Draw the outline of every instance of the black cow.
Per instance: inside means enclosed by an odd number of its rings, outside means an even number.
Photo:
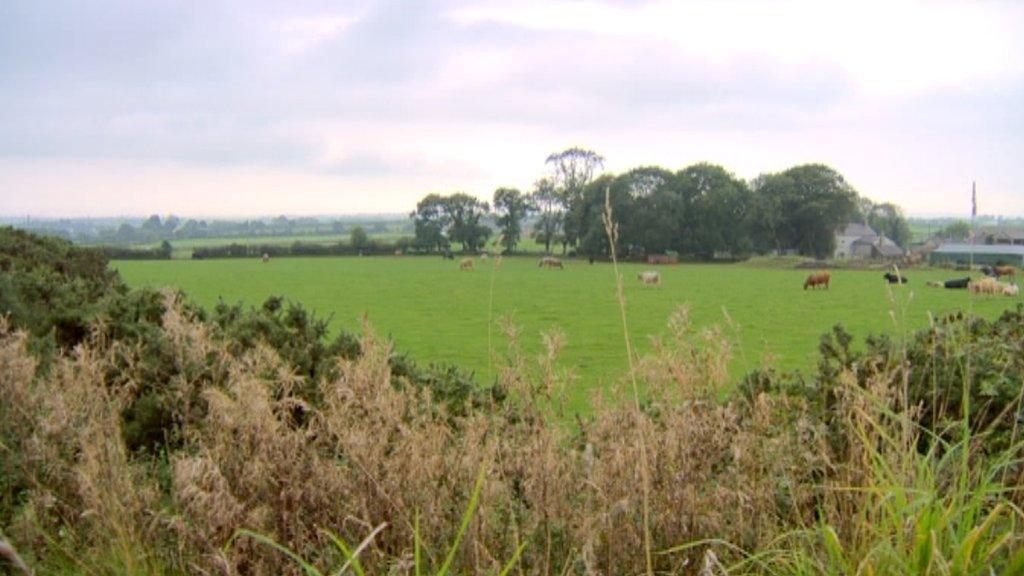
[[[907,283],[907,277],[899,275],[892,272],[886,272],[883,276],[890,284],[894,284],[898,283],[902,284]]]
[[[943,283],[944,288],[951,289],[967,289],[970,282],[970,277],[965,277],[963,278],[947,280]]]

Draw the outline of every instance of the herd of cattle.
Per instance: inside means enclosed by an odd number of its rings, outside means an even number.
[[[653,270],[647,270],[637,274],[638,280],[645,285],[661,285],[661,275],[659,271]],[[538,260],[538,268],[560,269],[564,269],[564,263],[561,259],[550,256],[544,256]],[[473,270],[475,267],[475,260],[471,257],[467,257],[460,260],[460,270],[465,271]],[[481,261],[487,261],[488,257],[487,253],[483,253],[479,257]],[[496,259],[497,264],[502,260],[500,254]],[[444,256],[445,259],[452,259],[447,252]]]
[[[1003,282],[999,278],[1015,279],[1016,270],[1011,266],[986,266],[979,267],[985,276],[978,280],[973,280],[970,276],[942,281],[929,281],[925,284],[930,287],[950,289],[969,289],[972,293],[994,295],[1017,296],[1019,292],[1019,286],[1014,282]],[[804,290],[821,287],[828,289],[831,275],[826,271],[821,271],[809,275],[804,282]],[[883,278],[890,284],[908,284],[908,278],[894,270],[883,274]]]
[[[983,265],[979,269],[985,276],[979,280],[972,280],[969,276],[941,281],[926,281],[928,287],[951,289],[968,289],[972,292],[978,294],[1014,296],[1019,295],[1019,286],[1014,282],[1001,282],[1000,278],[1005,277],[1015,280],[1016,270],[1011,266],[993,266]],[[831,277],[829,271],[820,271],[808,275],[803,285],[804,290],[821,288],[828,289]],[[645,285],[661,285],[660,271],[648,270],[637,273],[638,280]],[[564,269],[564,263],[560,258],[545,256],[538,261],[538,267]],[[890,284],[908,284],[908,278],[894,270],[883,274],[883,278]],[[475,266],[475,258],[467,257],[460,260],[460,271],[473,270]],[[442,255],[445,259],[454,260],[454,256],[449,250]],[[480,261],[487,261],[489,255],[485,252],[480,255]],[[264,253],[261,258],[264,263],[270,260],[269,254]],[[500,264],[501,256],[497,255],[496,260]],[[399,251],[395,255],[401,255]]]
[[[951,279],[944,281],[928,281],[927,285],[931,287],[951,289],[969,289],[972,293],[982,294],[1015,296],[1019,294],[1019,286],[1014,282],[1002,282],[998,278],[1006,277],[1011,279],[1015,278],[1016,270],[1011,266],[983,266],[979,269],[985,274],[985,278],[975,281],[968,277]],[[822,288],[828,290],[832,275],[827,271],[818,271],[807,276],[803,286],[804,290]],[[647,270],[637,273],[637,280],[646,285],[661,285],[661,275],[659,271]],[[538,268],[552,268],[564,269],[564,263],[560,258],[545,256],[538,261]],[[883,279],[892,284],[908,284],[908,278],[895,270],[883,273]],[[460,263],[460,270],[472,270],[476,264],[473,258],[463,258]],[[487,253],[480,255],[482,261],[487,261]]]

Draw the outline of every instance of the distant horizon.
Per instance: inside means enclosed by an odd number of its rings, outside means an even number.
[[[299,218],[332,219],[342,218],[353,219],[359,218],[382,219],[408,219],[412,209],[406,212],[324,213],[277,213],[221,216],[217,215],[193,215],[175,212],[165,213],[74,215],[19,214],[0,214],[0,221],[11,221],[28,218],[41,221],[86,220],[145,219],[157,214],[162,219],[170,216],[174,216],[184,220],[202,220],[235,221],[272,219],[283,216],[290,219]],[[912,220],[945,219],[971,220],[970,214],[962,215],[951,213],[905,213],[906,218]],[[975,216],[975,220],[998,219],[1013,220],[1024,219],[1024,214],[990,214],[984,213]]]

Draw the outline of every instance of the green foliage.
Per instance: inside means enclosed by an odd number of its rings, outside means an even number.
[[[970,225],[968,222],[960,220],[947,225],[938,232],[938,236],[949,240],[960,241],[968,240],[970,233]]]
[[[493,202],[494,209],[497,215],[496,222],[499,228],[503,247],[506,252],[514,252],[522,233],[522,220],[535,209],[528,196],[513,188],[500,188],[494,191]]]
[[[481,220],[489,208],[488,204],[464,193],[458,193],[447,196],[436,194],[429,194],[418,203],[415,211],[410,215],[415,224],[416,243],[422,250],[435,251],[447,248],[452,242],[461,243],[464,251],[474,252],[483,246],[490,234],[490,230]]]
[[[852,220],[856,216],[858,208],[858,195],[840,173],[827,166],[819,164],[809,164],[791,168],[779,174],[763,175],[754,181],[753,190],[758,209],[754,213],[758,221],[756,225],[766,234],[767,243],[779,249],[796,249],[800,254],[812,256],[820,259],[829,257],[833,254],[835,246],[835,231]]]
[[[87,335],[89,324],[96,316],[105,298],[121,293],[126,290],[116,273],[106,268],[106,261],[100,251],[75,247],[70,241],[48,237],[42,237],[6,227],[0,229],[0,314],[7,314],[14,326],[27,329],[36,336],[58,346],[68,348],[82,341]]]
[[[370,244],[369,236],[365,230],[365,229],[360,226],[355,226],[350,233],[350,245],[356,249],[362,249]]]
[[[908,222],[903,212],[898,206],[888,203],[873,204],[866,215],[866,221],[874,230],[888,238],[898,245],[904,248],[908,247],[912,236]]]

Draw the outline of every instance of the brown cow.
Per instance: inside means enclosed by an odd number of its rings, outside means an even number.
[[[475,265],[474,259],[470,258],[463,258],[460,262],[460,270],[472,270]]]
[[[994,266],[993,269],[994,276],[998,278],[1003,276],[1014,277],[1015,275],[1015,270],[1013,266]]]
[[[808,287],[815,288],[819,286],[824,286],[825,289],[828,289],[830,280],[830,275],[828,271],[823,271],[815,273],[808,276],[804,284],[805,291]]]

